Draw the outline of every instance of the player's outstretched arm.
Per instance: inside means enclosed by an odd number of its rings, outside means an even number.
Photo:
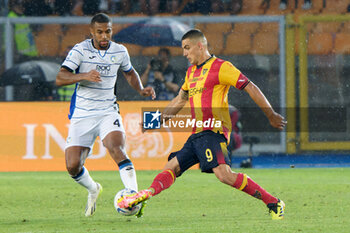
[[[56,85],[59,86],[63,86],[73,84],[83,80],[87,80],[93,82],[101,82],[100,73],[95,70],[91,70],[91,71],[87,73],[83,73],[75,74],[71,72],[64,68],[61,68],[59,72],[56,77]]]
[[[265,114],[269,120],[271,125],[274,127],[280,129],[278,130],[283,130],[284,126],[288,123],[284,120],[284,117],[274,111],[271,105],[260,89],[252,82],[250,82],[244,89],[250,96],[253,100],[262,110]]]
[[[154,89],[151,87],[143,87],[141,80],[137,72],[133,69],[131,69],[128,73],[124,72],[124,75],[130,86],[134,88],[140,95],[145,97],[150,96],[152,96],[152,100],[156,98],[156,95]]]
[[[168,116],[175,115],[183,108],[188,100],[188,92],[184,91],[185,90],[180,89],[179,93],[168,105],[164,110],[162,115],[164,116]],[[164,119],[166,120],[170,119],[165,117]]]

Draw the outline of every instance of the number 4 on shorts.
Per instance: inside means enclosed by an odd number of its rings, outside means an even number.
[[[118,126],[119,128],[120,126],[119,118],[118,120],[117,118],[113,124]]]

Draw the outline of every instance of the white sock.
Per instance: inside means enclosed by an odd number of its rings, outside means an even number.
[[[119,168],[119,171],[121,179],[125,187],[133,190],[138,191],[138,187],[136,177],[136,173],[134,167],[132,163],[129,159],[126,159],[118,164]]]
[[[84,167],[83,167],[82,171],[76,176],[72,177],[75,181],[84,187],[91,193],[96,192],[97,190],[97,185],[95,181],[93,180],[89,174],[88,170]]]

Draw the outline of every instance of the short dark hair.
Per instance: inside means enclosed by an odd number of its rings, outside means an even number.
[[[189,38],[190,39],[194,39],[205,38],[204,34],[199,30],[197,29],[191,29],[182,36],[182,41]]]
[[[111,21],[110,17],[106,14],[102,13],[99,13],[97,14],[92,17],[90,25],[91,25],[91,26],[97,22],[98,23],[107,23],[111,22]]]

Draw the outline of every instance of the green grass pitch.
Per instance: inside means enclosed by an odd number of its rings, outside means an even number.
[[[125,217],[118,214],[115,210],[113,204],[114,195],[123,187],[117,171],[97,172],[90,172],[93,178],[102,184],[104,189],[97,203],[97,211],[93,217],[87,219],[84,214],[87,192],[70,178],[66,172],[34,172],[0,173],[0,232],[71,232],[143,232],[189,232],[193,233],[212,232],[260,232],[350,232],[350,168],[320,168],[316,169],[250,169],[242,170],[271,193],[281,198],[286,204],[286,212],[285,219],[281,221],[272,221],[264,204],[260,201],[242,192],[220,183],[213,174],[204,174],[197,170],[190,170],[181,177],[177,179],[174,185],[149,201],[143,218]],[[139,188],[147,188],[158,171],[137,171]]]

